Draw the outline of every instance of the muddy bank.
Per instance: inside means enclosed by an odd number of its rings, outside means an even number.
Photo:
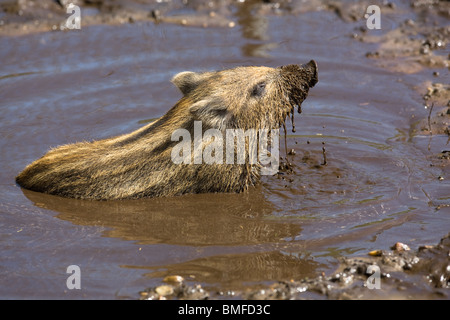
[[[224,1],[176,0],[142,2],[135,0],[129,1],[121,0],[117,1],[109,0],[44,0],[40,1],[30,0],[1,0],[0,5],[1,12],[0,19],[0,33],[4,35],[18,35],[39,32],[66,30],[65,24],[67,19],[74,11],[66,9],[70,3],[81,7],[82,26],[105,24],[114,24],[118,25],[144,21],[151,21],[155,23],[173,23],[187,26],[204,27],[233,27],[238,24],[240,18],[245,18],[245,15],[235,17],[235,12],[243,6],[248,13],[256,15],[297,15],[317,11],[331,11],[344,21],[349,22],[359,21],[363,18],[370,1],[351,1],[321,0],[307,1],[275,0],[271,1],[259,0],[235,1],[230,0]],[[450,10],[446,1],[418,1],[406,4],[418,12],[423,12],[427,15],[435,14],[447,19],[450,15]],[[394,1],[384,1],[377,4],[382,8],[383,14],[396,14],[399,10],[406,11]]]
[[[234,298],[263,300],[304,299],[384,299],[388,297],[392,299],[450,299],[450,233],[436,245],[423,245],[413,252],[406,244],[397,243],[387,250],[374,250],[364,257],[342,258],[338,269],[330,276],[322,275],[316,278],[279,282],[260,289],[252,289],[242,291],[207,292],[201,285],[187,283],[183,277],[176,275],[165,276],[161,285],[140,291],[141,300],[190,299],[213,299]],[[424,286],[430,287],[424,290]]]
[[[68,18],[74,11],[67,9],[70,2],[80,7],[81,19],[81,28],[93,25],[118,25],[148,21],[156,23],[169,23],[190,26],[211,27],[234,27],[236,23],[229,19],[232,1],[221,2],[215,1],[206,2],[202,1],[184,1],[180,0],[158,1],[146,3],[139,1],[85,0],[63,1],[45,0],[41,1],[25,0],[8,0],[0,2],[3,13],[0,17],[0,33],[4,35],[20,35],[39,32],[58,31],[63,30],[67,31],[71,30],[65,26]]]
[[[283,0],[273,1],[251,0],[239,2],[231,1],[221,1],[173,0],[144,3],[140,1],[84,0],[45,0],[41,1],[25,0],[2,0],[0,4],[0,34],[8,36],[53,31],[80,32],[76,29],[70,30],[66,25],[67,19],[74,12],[67,9],[69,2],[81,7],[81,28],[93,25],[119,25],[142,22],[178,24],[188,27],[219,27],[232,28],[240,24],[248,15],[263,16],[274,16],[297,15],[320,11],[332,11],[345,22],[352,23],[364,21],[364,16],[371,1],[352,1],[318,0],[306,2]],[[448,73],[450,66],[450,55],[446,49],[450,39],[450,28],[447,23],[450,16],[450,4],[446,0],[431,1],[418,0],[405,3],[393,1],[384,1],[379,4],[383,17],[382,32],[372,32],[361,22],[349,36],[362,43],[377,44],[377,50],[367,52],[366,57],[374,61],[379,66],[395,72],[409,74],[431,69],[435,80],[439,82],[440,69]],[[263,40],[264,27],[256,20],[251,36]],[[430,89],[430,83],[420,83],[417,89],[422,93]],[[448,104],[449,100],[441,99],[442,104]]]
[[[330,276],[321,276],[317,278],[298,281],[285,282],[272,285],[270,288],[244,294],[245,298],[254,299],[307,299],[325,297],[329,299],[384,299],[388,298],[393,299],[450,299],[450,259],[449,255],[450,243],[450,235],[446,235],[437,245],[428,245],[422,246],[413,253],[406,244],[397,243],[387,250],[377,250],[370,252],[368,257],[343,258],[337,271]],[[376,275],[378,271],[379,279],[378,286],[375,279]],[[424,289],[428,284],[430,288]]]

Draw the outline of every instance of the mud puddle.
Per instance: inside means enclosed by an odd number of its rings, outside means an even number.
[[[1,134],[0,209],[1,234],[0,296],[4,298],[68,298],[138,299],[145,288],[158,288],[167,276],[181,275],[186,285],[196,288],[190,298],[325,298],[327,292],[318,292],[290,295],[261,295],[260,288],[277,288],[280,280],[296,290],[308,279],[334,275],[342,266],[342,259],[358,259],[375,250],[388,250],[396,242],[406,243],[415,253],[423,245],[436,245],[449,230],[450,194],[448,124],[446,86],[450,81],[447,64],[448,42],[445,31],[430,28],[444,27],[445,16],[439,8],[424,9],[395,2],[386,8],[382,30],[365,30],[365,19],[359,19],[358,7],[345,2],[328,3],[318,2],[310,8],[282,2],[269,5],[253,1],[246,4],[209,8],[175,6],[172,13],[162,8],[147,8],[147,14],[157,9],[162,16],[173,16],[181,20],[155,23],[153,16],[140,19],[129,12],[123,25],[106,20],[84,25],[81,30],[45,32],[12,32],[22,21],[1,26],[4,36],[0,40],[0,130]],[[245,65],[275,66],[306,62],[314,58],[319,66],[319,82],[303,105],[303,113],[295,118],[296,133],[288,125],[287,155],[291,170],[264,178],[261,185],[243,194],[189,195],[175,198],[128,201],[94,202],[65,199],[22,190],[14,182],[15,175],[29,163],[42,155],[51,147],[77,141],[99,139],[135,130],[151,119],[161,116],[181,97],[169,80],[175,73],[186,70],[202,71]],[[381,287],[372,297],[448,298],[448,284],[438,288],[426,278],[428,269],[419,267],[419,271],[400,275],[402,284],[381,279]],[[433,40],[429,33],[443,36],[444,45],[434,46],[429,41],[427,56],[418,44],[416,55],[386,51],[387,40],[398,36],[396,32],[409,18],[419,31],[399,39]],[[81,290],[69,290],[66,285],[69,265],[79,265],[81,272]],[[363,280],[355,283],[363,295],[328,294],[330,298],[371,298],[371,291],[363,286]],[[210,27],[197,17],[219,17],[235,24]],[[440,251],[430,258],[438,265],[448,265],[448,257]],[[187,15],[202,24],[192,28],[180,18]],[[440,63],[430,65],[428,58],[432,57]],[[284,142],[280,141],[281,154],[284,158]]]

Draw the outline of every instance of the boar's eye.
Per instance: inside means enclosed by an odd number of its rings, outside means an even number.
[[[256,84],[253,88],[251,92],[251,95],[257,97],[259,97],[263,95],[265,91],[266,84],[263,82],[259,82],[261,83]]]

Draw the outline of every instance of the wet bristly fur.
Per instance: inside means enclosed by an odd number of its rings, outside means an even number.
[[[201,121],[203,132],[211,128],[220,129],[223,133],[225,129],[276,129],[283,125],[287,116],[294,112],[294,107],[301,104],[306,97],[309,89],[317,83],[317,64],[313,60],[305,65],[290,65],[277,68],[261,67],[238,67],[233,69],[204,73],[183,72],[176,75],[172,81],[184,95],[167,113],[157,120],[129,134],[98,141],[70,144],[57,147],[29,165],[17,176],[16,181],[21,187],[35,191],[67,197],[85,199],[126,199],[146,197],[171,196],[189,193],[222,192],[241,192],[258,181],[259,173],[257,164],[175,164],[171,158],[171,149],[179,142],[171,140],[171,136],[174,131],[182,128],[188,130],[193,138],[194,121]]]

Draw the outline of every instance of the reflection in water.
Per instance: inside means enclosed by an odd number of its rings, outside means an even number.
[[[270,56],[268,52],[277,47],[277,43],[269,43],[269,34],[268,30],[269,26],[269,22],[267,16],[256,12],[256,9],[261,6],[261,2],[253,0],[254,1],[246,1],[240,4],[236,13],[237,20],[241,28],[243,38],[253,42],[248,42],[242,46],[242,51],[244,56],[257,57],[266,57]]]
[[[301,229],[298,224],[281,223],[265,219],[265,215],[271,212],[271,205],[259,190],[241,194],[211,194],[189,195],[177,197],[123,201],[88,201],[69,199],[23,190],[24,194],[37,206],[58,212],[58,218],[80,225],[101,226],[111,229],[106,231],[106,236],[136,241],[143,244],[155,244],[159,243],[181,245],[201,246],[224,245],[247,245],[276,242],[286,238],[294,238],[299,235]]]
[[[306,277],[314,277],[320,264],[307,255],[303,256],[290,255],[275,251],[268,252],[239,254],[227,254],[204,258],[197,259],[177,264],[147,268],[152,271],[146,275],[151,278],[163,278],[168,275],[178,274],[182,276],[186,279],[194,279],[201,282],[214,283],[219,282],[226,285],[239,285],[239,282],[243,279],[248,282],[269,281],[276,281],[294,279],[300,279]]]
[[[247,56],[256,57],[261,57],[263,58],[271,56],[268,52],[273,49],[277,47],[276,43],[248,43],[242,46],[243,55]]]
[[[300,224],[275,221],[266,217],[272,210],[272,206],[264,197],[260,189],[254,189],[249,192],[241,194],[213,194],[187,195],[178,197],[119,201],[90,201],[70,199],[23,190],[26,197],[39,207],[58,212],[57,218],[81,225],[106,227],[104,236],[134,241],[142,245],[157,245],[166,244],[178,246],[191,246],[196,248],[214,246],[211,257],[207,251],[199,257],[175,257],[177,262],[173,264],[174,249],[169,256],[162,252],[163,265],[140,265],[140,261],[130,261],[126,264],[121,265],[122,268],[133,269],[152,270],[147,276],[154,279],[164,275],[176,274],[205,283],[215,284],[219,283],[239,286],[252,282],[298,278],[316,275],[315,270],[320,264],[308,256],[276,251],[274,247],[281,249],[290,247],[288,240],[299,236],[301,229]]]
[[[260,6],[260,1],[246,1],[242,3],[238,6],[238,10],[236,14],[238,19],[238,23],[242,26],[242,32],[243,38],[248,39],[264,41],[268,41],[268,22],[267,17],[263,15],[258,15],[254,13],[255,9]]]

